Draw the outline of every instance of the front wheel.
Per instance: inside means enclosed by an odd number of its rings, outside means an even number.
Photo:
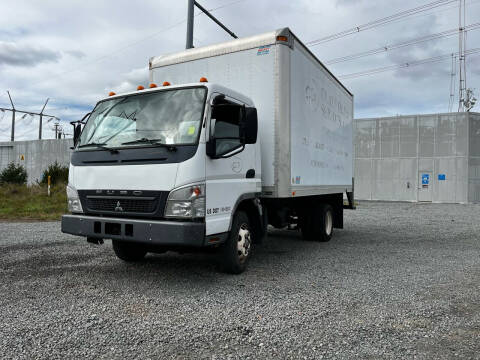
[[[245,270],[250,257],[253,238],[253,236],[250,224],[249,219],[246,213],[242,211],[238,211],[234,216],[232,227],[227,240],[223,245],[220,252],[222,268],[226,272],[233,274],[240,274]]]
[[[115,253],[117,257],[125,261],[130,262],[138,261],[144,258],[147,252],[142,246],[134,243],[125,242],[125,241],[112,240],[112,246]]]

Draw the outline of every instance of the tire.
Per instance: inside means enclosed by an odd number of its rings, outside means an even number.
[[[136,244],[122,241],[112,240],[112,246],[116,256],[122,260],[129,262],[133,262],[142,260],[145,256],[147,252],[141,245]]]
[[[320,204],[312,208],[311,212],[303,217],[301,224],[302,235],[304,239],[322,242],[328,242],[332,238],[333,232],[333,222],[334,224],[333,215],[333,208],[328,204]]]
[[[219,254],[221,266],[223,271],[232,274],[239,274],[245,271],[246,268],[251,255],[251,251],[253,240],[253,233],[249,219],[246,213],[242,211],[238,211],[234,216],[231,230],[227,239],[223,245]]]

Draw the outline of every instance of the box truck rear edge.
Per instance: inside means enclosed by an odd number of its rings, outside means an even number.
[[[126,94],[113,95],[99,102],[85,124],[78,123],[72,157],[68,193],[71,214],[62,217],[62,230],[98,243],[105,238],[111,238],[116,255],[127,261],[140,260],[148,252],[160,252],[168,250],[217,249],[224,270],[233,273],[243,272],[251,255],[252,244],[260,242],[266,233],[267,225],[299,229],[305,239],[329,241],[335,228],[343,228],[344,193],[353,209],[353,96],[286,27],[264,34],[149,59],[151,87]]]

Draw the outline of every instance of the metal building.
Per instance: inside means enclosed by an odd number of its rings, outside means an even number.
[[[355,198],[361,200],[373,200],[461,203],[480,202],[480,113],[446,113],[442,114],[402,116],[384,118],[356,119],[354,123],[355,155]]]

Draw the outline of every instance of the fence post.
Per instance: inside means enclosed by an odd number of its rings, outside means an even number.
[[[51,177],[49,174],[48,179],[48,196],[50,196],[51,192]]]

